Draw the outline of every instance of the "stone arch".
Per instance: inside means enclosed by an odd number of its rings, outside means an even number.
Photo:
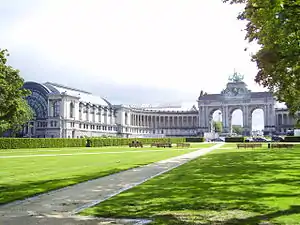
[[[48,116],[48,95],[52,92],[47,87],[41,84],[34,82],[25,82],[23,86],[23,88],[31,91],[31,95],[27,96],[26,100],[33,111],[35,119],[46,119]]]
[[[256,130],[258,129],[254,127],[256,126],[253,126],[254,122],[253,124],[253,114],[254,116],[256,112],[257,114],[259,109],[260,110],[263,118],[263,126],[262,130],[263,130],[266,123],[265,112],[264,106],[262,105],[258,105],[256,106],[252,106],[249,111],[249,128],[252,134],[254,130]],[[258,117],[258,115],[255,116]]]
[[[229,132],[232,133],[233,131],[233,125],[240,125],[244,128],[246,124],[245,119],[246,119],[245,116],[245,111],[241,105],[235,105],[237,106],[232,106],[228,108],[228,118]],[[239,113],[242,118],[240,119],[242,123],[243,124],[233,124],[233,118],[237,116],[239,116],[240,115],[236,115],[234,114],[238,112],[241,112]],[[243,132],[244,134],[244,131]]]
[[[206,126],[210,132],[213,131],[213,117],[216,112],[219,111],[221,112],[221,118],[223,114],[222,109],[223,108],[216,106],[218,107],[210,107],[208,110],[208,115],[205,117],[207,117]],[[223,122],[222,125],[223,127]]]

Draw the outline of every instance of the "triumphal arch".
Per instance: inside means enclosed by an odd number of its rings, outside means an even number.
[[[218,110],[221,110],[222,116],[223,132],[231,133],[232,121],[232,113],[239,108],[242,112],[243,118],[243,128],[245,135],[251,134],[252,126],[252,114],[254,110],[258,109],[262,109],[264,113],[264,132],[267,133],[273,132],[275,129],[275,100],[271,92],[251,92],[247,87],[246,83],[242,80],[245,78],[241,75],[235,72],[229,79],[225,89],[219,94],[208,94],[201,92],[198,99],[200,132],[211,132],[211,124],[213,117],[213,113]]]

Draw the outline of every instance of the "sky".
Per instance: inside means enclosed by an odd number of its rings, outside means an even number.
[[[106,98],[114,104],[170,103],[175,104],[186,102],[195,103],[201,90],[211,93],[221,93],[234,69],[245,76],[244,80],[252,92],[265,90],[254,82],[254,77],[257,71],[256,66],[250,59],[250,54],[259,48],[255,45],[250,45],[244,40],[245,32],[245,22],[238,21],[236,17],[243,7],[225,4],[220,0],[108,0],[0,0],[0,10],[1,14],[0,27],[0,48],[7,48],[10,53],[9,62],[13,67],[18,68],[26,81],[53,82],[90,91]],[[245,47],[249,47],[251,51],[244,51]],[[260,113],[257,118],[262,118]]]

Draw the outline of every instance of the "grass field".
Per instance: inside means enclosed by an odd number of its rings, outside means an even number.
[[[113,147],[91,148],[73,148],[51,149],[26,149],[0,150],[0,204],[27,197],[59,188],[96,178],[131,168],[147,164],[179,155],[193,151],[197,149],[209,147],[214,144],[194,144],[189,148],[184,150],[175,148],[169,149],[144,147],[146,148]]]
[[[88,215],[111,217],[142,218],[149,218],[155,221],[151,224],[179,225],[206,224],[223,225],[240,224],[246,225],[267,224],[280,224],[293,225],[300,224],[300,146],[292,150],[283,149],[279,150],[258,149],[252,150],[237,150],[233,144],[227,144],[220,149],[201,157],[132,189],[122,193],[92,208],[86,210],[81,214]]]

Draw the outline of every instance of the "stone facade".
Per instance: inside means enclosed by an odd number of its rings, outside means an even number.
[[[200,94],[198,101],[198,109],[195,105],[188,108],[169,106],[159,107],[120,105],[114,105],[105,99],[94,95],[88,92],[53,83],[49,83],[42,84],[34,82],[25,82],[24,88],[31,90],[32,94],[26,98],[34,113],[34,120],[29,122],[23,129],[23,136],[28,137],[65,138],[78,138],[86,136],[91,137],[109,136],[128,137],[154,137],[177,136],[193,136],[200,135],[211,130],[212,114],[219,109],[222,113],[223,128],[225,132],[231,133],[231,116],[234,110],[239,109],[243,111],[243,119],[244,129],[247,134],[251,131],[252,112],[256,109],[264,110],[265,132],[284,132],[288,129],[293,128],[294,121],[288,114],[286,109],[275,109],[275,101],[271,93],[267,92],[251,92],[243,81],[236,79],[228,82],[225,89],[219,94]]]
[[[228,82],[226,88],[219,94],[201,94],[198,99],[198,103],[200,123],[200,128],[201,132],[210,132],[213,113],[217,110],[220,110],[222,114],[223,131],[227,133],[231,133],[232,121],[232,114],[235,110],[240,109],[243,114],[243,128],[246,135],[249,135],[252,128],[252,114],[254,110],[258,109],[262,109],[264,113],[264,131],[267,133],[274,132],[276,127],[275,122],[275,104],[276,102],[273,96],[270,92],[252,92],[248,89],[246,84],[241,80],[234,81]]]
[[[160,107],[156,108],[150,107],[136,107],[121,105],[113,105],[105,99],[95,96],[90,93],[80,90],[53,83],[49,83],[41,84],[33,82],[25,82],[24,88],[31,90],[32,94],[26,99],[35,113],[35,119],[29,123],[24,127],[23,134],[25,137],[70,138],[78,138],[86,136],[91,137],[109,136],[130,137],[151,137],[174,136],[191,136],[196,135],[197,128],[199,123],[198,118],[198,111],[195,107],[190,109],[183,109],[179,107]]]

